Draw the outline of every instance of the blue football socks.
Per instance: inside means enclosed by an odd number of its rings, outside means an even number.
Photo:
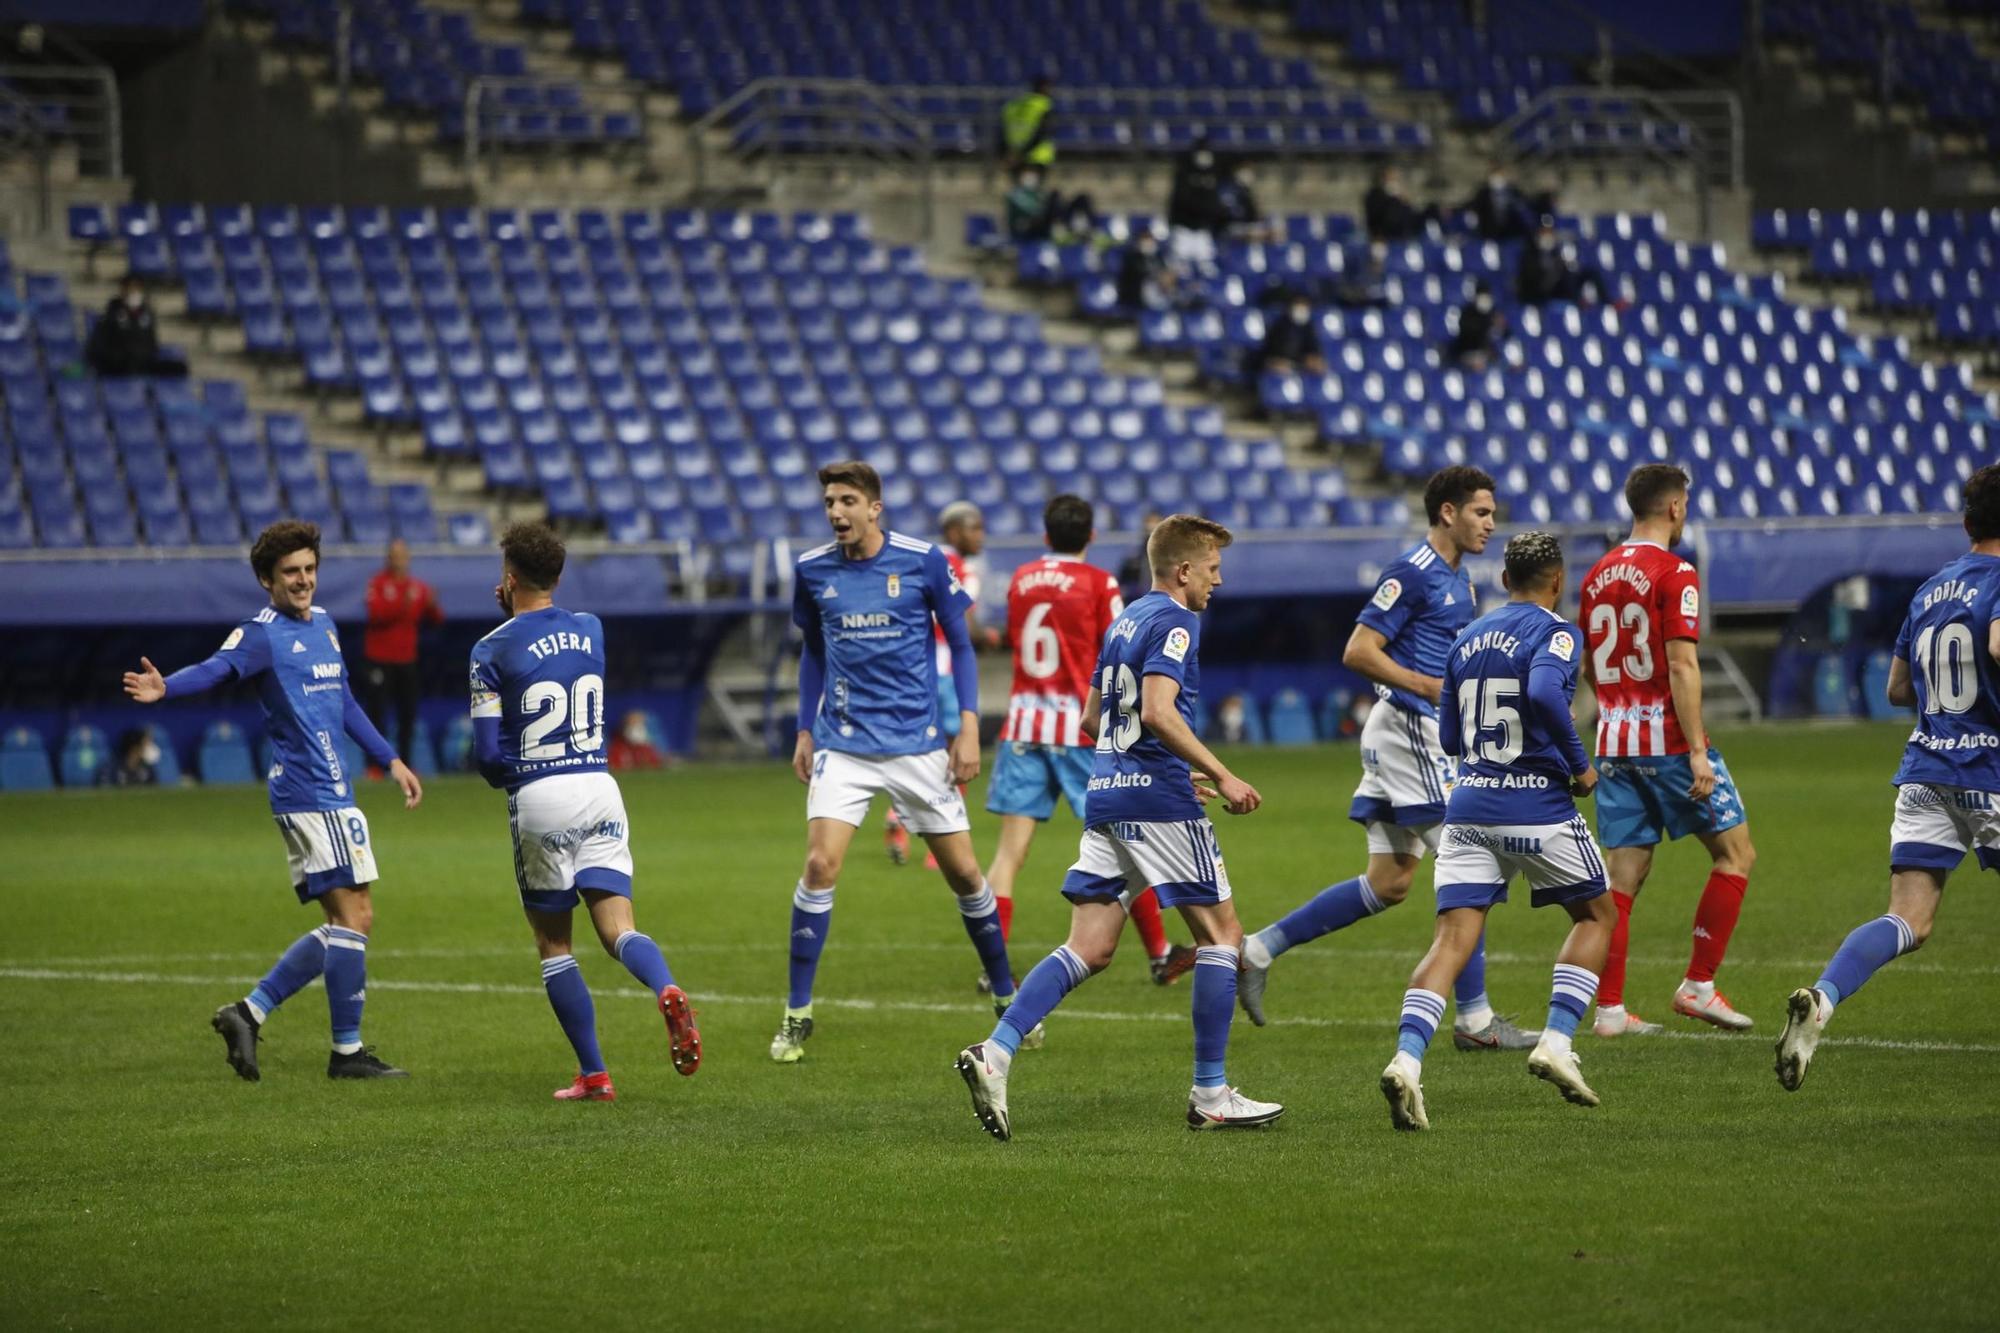
[[[1193,972],[1191,1005],[1194,1036],[1194,1086],[1198,1088],[1218,1088],[1226,1086],[1225,1065],[1228,1040],[1235,1007],[1239,966],[1238,950],[1228,946],[1202,946],[1197,949]]]
[[[1599,980],[1597,974],[1575,965],[1557,963],[1554,968],[1552,992],[1545,1031],[1566,1038],[1572,1038],[1595,995]]]
[[[595,1027],[594,1003],[577,961],[571,954],[543,959],[541,966],[542,980],[552,1008],[576,1055],[580,1073],[586,1075],[606,1072]]]
[[[1442,1020],[1446,1004],[1445,996],[1413,986],[1406,991],[1402,1007],[1398,1038],[1398,1051],[1419,1062],[1423,1060],[1429,1044]]]
[[[996,999],[1005,999],[1016,994],[1006,945],[1005,934],[1000,921],[996,899],[989,886],[983,883],[976,894],[956,897],[958,909],[992,987],[992,993]]]
[[[648,936],[635,930],[623,933],[614,942],[613,953],[640,984],[656,995],[673,983],[672,975],[657,944]]]
[[[801,880],[795,888],[791,921],[788,1006],[794,1010],[811,1006],[816,972],[829,930],[834,894],[833,887],[820,891],[809,890]]]
[[[1067,994],[1090,976],[1089,970],[1080,957],[1065,945],[1059,947],[1035,966],[1023,980],[1017,993],[988,1038],[988,1042],[1011,1058],[1023,1040],[1061,1001]]]
[[[1886,914],[1858,927],[1850,933],[1828,963],[1816,987],[1827,999],[1830,1006],[1835,1006],[1858,991],[1874,973],[1891,961],[1916,947],[1915,931],[1901,918],[1893,914]]]
[[[244,1001],[256,1023],[262,1024],[281,1004],[306,986],[324,971],[327,952],[326,940],[329,927],[321,926],[303,935],[290,946]]]
[[[1275,958],[1290,948],[1310,941],[1383,911],[1386,905],[1376,895],[1363,875],[1327,887],[1309,901],[1256,934],[1256,938],[1270,957]]]
[[[1483,928],[1478,942],[1454,983],[1453,997],[1461,1022],[1469,1015],[1477,1016],[1491,1008],[1486,991],[1486,973],[1487,965],[1485,936]]]
[[[366,985],[366,936],[348,928],[330,925],[326,928],[325,985],[327,990],[333,1050],[343,1054],[353,1054],[361,1049],[360,1033]]]

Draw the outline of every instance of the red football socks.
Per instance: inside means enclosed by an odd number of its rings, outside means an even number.
[[[1129,908],[1130,919],[1140,935],[1148,958],[1159,958],[1168,955],[1169,947],[1156,892],[1150,887],[1132,899]]]
[[[1686,975],[1690,981],[1712,982],[1725,954],[1729,940],[1738,919],[1747,886],[1747,877],[1716,871],[1708,879],[1696,912],[1691,960]]]
[[[1610,1008],[1622,1005],[1626,976],[1630,918],[1634,900],[1632,896],[1614,890],[1612,894],[1616,908],[1617,917],[1597,991],[1596,1003],[1601,1007]]]
[[[1003,940],[1011,938],[1011,924],[1013,915],[1014,901],[1011,896],[1004,897],[996,895],[995,904],[1001,927]]]

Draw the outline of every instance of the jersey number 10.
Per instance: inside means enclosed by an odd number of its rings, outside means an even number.
[[[1977,676],[1975,671],[1973,634],[1969,626],[1959,623],[1948,623],[1942,626],[1927,627],[1915,638],[1916,669],[1925,682],[1924,712],[1961,714],[1970,710],[1977,698]]]
[[[520,710],[528,719],[521,735],[521,759],[525,761],[563,760],[568,752],[593,753],[601,749],[604,741],[603,679],[594,673],[581,676],[567,689],[553,681],[536,682],[523,693]],[[553,740],[547,739],[567,722],[571,724],[566,736]]]

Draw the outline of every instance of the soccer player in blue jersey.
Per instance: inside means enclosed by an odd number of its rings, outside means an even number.
[[[862,461],[827,464],[817,475],[834,541],[802,554],[796,567],[793,616],[803,635],[794,772],[807,787],[808,854],[792,900],[788,1001],[769,1053],[777,1063],[797,1062],[813,1029],[813,987],[831,920],[835,886],[851,841],[877,793],[887,792],[907,828],[925,839],[953,894],[1000,1011],[1013,1002],[1015,989],[996,903],[977,862],[961,785],[976,777],[980,766],[977,669],[965,616],[972,601],[936,545],[881,528],[881,481],[873,468]],[[932,626],[941,628],[952,657],[959,732],[947,741],[940,711]]]
[[[553,1093],[558,1100],[612,1101],[616,1095],[597,1040],[593,1000],[572,951],[571,912],[582,902],[603,945],[655,999],[667,1027],[671,1062],[679,1074],[693,1075],[701,1060],[700,1038],[688,998],[674,981],[658,945],[634,926],[629,825],[618,785],[606,768],[604,628],[596,616],[555,607],[552,599],[566,561],[565,546],[545,522],[524,522],[511,525],[502,536],[502,580],[494,592],[509,620],[476,643],[471,655],[471,713],[477,766],[490,785],[506,789],[517,886],[540,954],[543,983],[556,1016],[576,1055],[579,1069],[572,1084]]]
[[[1342,663],[1371,681],[1378,697],[1360,736],[1363,775],[1351,802],[1349,818],[1364,825],[1369,855],[1365,873],[1332,885],[1275,923],[1247,937],[1238,997],[1254,1025],[1265,1024],[1264,997],[1271,963],[1289,949],[1361,921],[1405,900],[1425,851],[1436,851],[1453,769],[1439,740],[1438,705],[1445,654],[1454,637],[1477,616],[1474,584],[1462,564],[1464,556],[1484,552],[1495,526],[1494,478],[1476,467],[1452,466],[1432,475],[1425,488],[1428,537],[1385,568],[1346,645]],[[1486,992],[1485,946],[1482,937],[1456,980],[1454,1043],[1459,1050],[1529,1049],[1538,1035],[1494,1013]]]
[[[1547,532],[1524,532],[1507,541],[1503,575],[1511,601],[1461,631],[1446,656],[1440,702],[1439,739],[1460,764],[1449,796],[1435,873],[1438,905],[1433,945],[1416,970],[1404,998],[1397,1051],[1379,1080],[1397,1130],[1429,1129],[1420,1081],[1421,1063],[1445,1008],[1445,992],[1478,946],[1490,907],[1506,900],[1509,879],[1525,875],[1534,907],[1561,905],[1574,923],[1556,959],[1550,1011],[1527,1067],[1577,1105],[1597,1106],[1599,1098],[1584,1082],[1572,1046],[1573,1033],[1592,1001],[1616,919],[1600,854],[1573,797],[1589,794],[1597,779],[1570,712],[1583,652],[1583,635],[1554,611],[1561,597],[1564,569],[1560,543]]]
[[[1200,613],[1221,581],[1221,552],[1233,539],[1225,526],[1197,516],[1174,515],[1157,524],[1146,546],[1154,588],[1124,610],[1106,636],[1084,715],[1098,717],[1097,742],[1079,853],[1061,888],[1073,906],[1070,938],[1024,978],[1018,998],[986,1039],[961,1051],[955,1066],[970,1090],[975,1114],[986,1131],[1002,1141],[1012,1137],[1007,1090],[1012,1058],[1035,1027],[1070,991],[1110,964],[1133,897],[1152,885],[1162,905],[1178,907],[1199,945],[1193,975],[1194,1077],[1185,1119],[1190,1130],[1249,1127],[1275,1122],[1284,1107],[1247,1098],[1227,1083],[1225,1061],[1243,939],[1214,830],[1202,809],[1204,799],[1220,799],[1230,814],[1249,814],[1262,803],[1258,791],[1229,771],[1197,738],[1192,724],[1199,687]]]
[[[1891,703],[1917,709],[1917,720],[1892,781],[1898,790],[1890,829],[1890,910],[1848,934],[1814,985],[1795,990],[1788,999],[1787,1021],[1776,1047],[1776,1074],[1782,1087],[1794,1092],[1802,1085],[1821,1036],[1836,1007],[1852,997],[1880,968],[1923,945],[1932,930],[1947,878],[1971,851],[1980,870],[2000,870],[2000,464],[1977,470],[1964,487],[1964,526],[1972,548],[1919,586],[1897,638],[1886,689]]]
[[[199,693],[231,680],[255,681],[273,754],[268,779],[270,805],[286,847],[292,883],[300,903],[317,902],[327,921],[296,940],[246,998],[216,1010],[210,1024],[224,1039],[228,1064],[246,1081],[261,1078],[257,1049],[262,1025],[283,1002],[324,972],[332,1032],[329,1078],[401,1077],[406,1073],[376,1058],[360,1036],[366,977],[365,952],[374,917],[370,887],[377,872],[367,820],[355,804],[354,775],[346,771],[336,741],[343,730],[402,789],[407,810],[422,801],[421,783],[364,714],[351,690],[335,626],[323,608],[314,605],[321,539],[316,524],[284,519],[262,530],[251,549],[251,566],[271,603],[232,630],[214,656],[165,677],[143,656],[141,671],[124,673],[123,688],[137,702],[149,704]]]

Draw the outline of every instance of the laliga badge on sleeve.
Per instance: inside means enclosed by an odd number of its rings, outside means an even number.
[[[1190,635],[1184,627],[1175,627],[1169,632],[1162,649],[1163,655],[1176,662],[1183,661],[1190,645]]]

